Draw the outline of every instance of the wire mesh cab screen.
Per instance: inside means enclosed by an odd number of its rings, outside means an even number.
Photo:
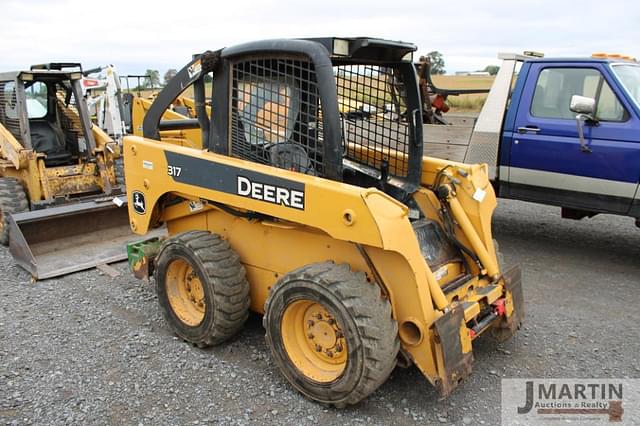
[[[72,93],[70,88],[61,83],[55,84],[56,96],[55,102],[56,108],[56,115],[61,128],[65,133],[67,140],[72,141],[71,146],[75,152],[75,147],[78,146],[80,152],[86,151],[86,141],[79,114],[77,107],[77,101]]]
[[[405,120],[406,114],[405,88],[399,73],[394,68],[375,65],[341,65],[333,67],[336,78],[338,101],[342,125],[343,144],[345,158],[379,170],[383,160],[388,162],[390,174],[405,178],[408,172],[409,128]]]
[[[20,113],[16,93],[16,86],[15,81],[2,81],[0,84],[0,123],[21,143],[23,143],[21,133],[19,117]]]
[[[383,165],[386,161],[388,174],[403,178],[408,176],[410,130],[406,120],[405,88],[399,71],[391,66],[336,64],[333,69],[340,121],[339,139],[332,141],[323,139],[323,117],[321,105],[316,76],[312,62],[306,59],[281,57],[269,58],[237,60],[231,64],[232,87],[231,94],[229,151],[232,156],[312,175],[324,176],[327,165],[325,155],[333,149],[325,150],[323,144],[340,144],[334,151],[342,153],[342,168],[352,167],[376,179],[381,179]]]
[[[271,59],[265,58],[243,60],[232,64],[232,77],[230,151],[233,156],[304,173],[314,175],[323,175],[323,151],[320,118],[320,104],[318,96],[318,89],[312,62],[303,59],[278,57]]]

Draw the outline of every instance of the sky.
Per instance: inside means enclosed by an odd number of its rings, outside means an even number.
[[[115,65],[120,74],[142,73],[147,69],[158,69],[162,76],[169,67],[179,69],[188,62],[192,54],[259,39],[328,36],[367,36],[412,42],[418,46],[418,55],[437,50],[443,54],[447,72],[479,70],[490,64],[499,64],[498,52],[521,52],[528,50],[544,52],[546,56],[588,56],[595,52],[624,53],[640,58],[640,4],[637,0],[579,1],[562,0],[518,1],[467,0],[343,1],[208,0],[138,1],[109,0],[100,2],[81,0],[0,0],[0,72],[27,68],[30,64],[61,61],[81,61],[85,69],[108,64]]]

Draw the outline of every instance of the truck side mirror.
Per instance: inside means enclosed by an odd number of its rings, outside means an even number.
[[[570,111],[577,113],[576,117],[577,127],[580,143],[580,148],[582,152],[588,153],[592,152],[591,148],[587,146],[584,136],[583,122],[587,120],[595,121],[593,115],[595,112],[595,99],[577,95],[573,95],[571,99],[570,106]]]
[[[595,111],[595,99],[578,95],[572,95],[570,103],[570,111],[580,114],[593,115]]]

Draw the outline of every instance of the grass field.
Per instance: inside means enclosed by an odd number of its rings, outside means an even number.
[[[494,76],[467,76],[445,75],[435,75],[432,79],[436,86],[443,89],[486,89],[490,88],[494,80]],[[470,94],[468,95],[452,96],[448,98],[448,103],[451,107],[451,111],[457,111],[480,112],[488,94]]]

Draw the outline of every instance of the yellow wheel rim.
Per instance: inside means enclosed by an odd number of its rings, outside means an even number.
[[[184,323],[190,326],[196,326],[200,324],[204,318],[206,305],[204,290],[201,282],[197,274],[192,267],[186,260],[180,259],[176,259],[170,263],[167,269],[165,283],[168,300],[171,307],[176,316]]]
[[[346,340],[340,326],[330,312],[320,304],[309,300],[298,300],[288,305],[284,312],[281,325],[281,333],[285,349],[290,359],[300,372],[309,378],[317,382],[324,383],[332,382],[341,376],[346,367],[348,356]]]

